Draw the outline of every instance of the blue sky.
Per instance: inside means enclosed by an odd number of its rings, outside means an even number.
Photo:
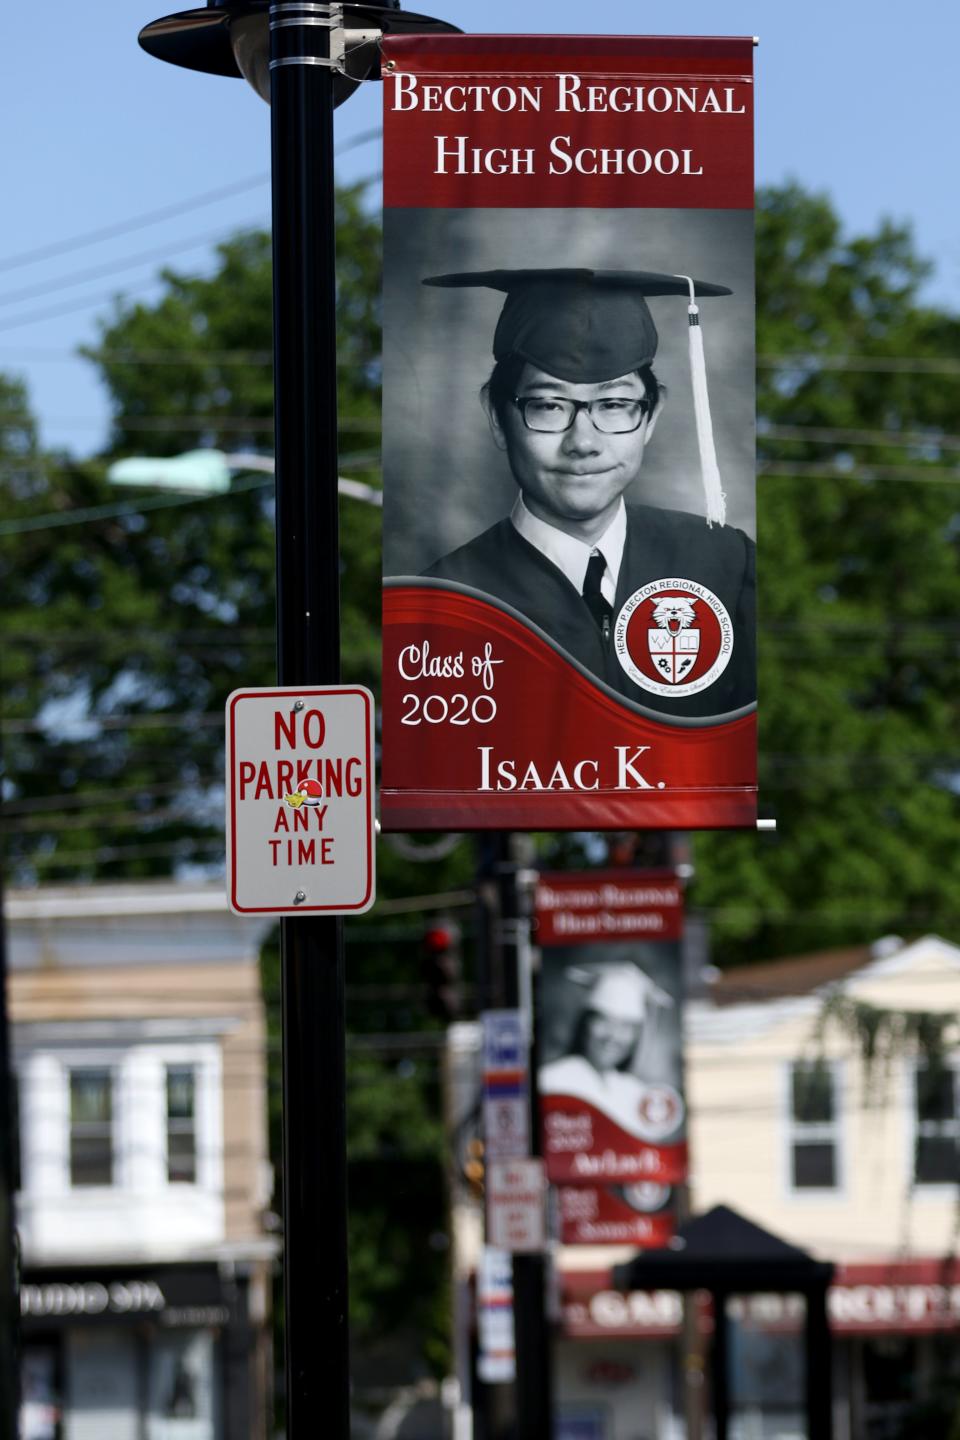
[[[145,56],[135,41],[140,26],[166,12],[153,0],[97,0],[87,5],[60,4],[14,6],[6,18],[4,220],[0,242],[0,370],[26,377],[44,443],[87,455],[101,447],[107,434],[108,402],[91,367],[74,353],[97,335],[96,322],[119,291],[147,299],[160,293],[154,278],[162,263],[192,273],[209,267],[212,243],[238,227],[269,222],[269,111],[243,83],[178,70]],[[884,215],[911,222],[919,250],[937,265],[932,295],[960,310],[960,206],[957,201],[954,121],[956,56],[960,47],[960,8],[943,0],[920,0],[906,8],[886,0],[808,0],[802,7],[769,0],[673,0],[660,24],[635,0],[608,0],[594,7],[565,0],[442,0],[431,11],[472,31],[584,33],[757,34],[757,181],[768,184],[791,178],[830,195],[850,230],[872,230]],[[339,172],[347,181],[379,170],[378,141],[365,137],[379,125],[380,87],[371,83],[338,112]],[[126,225],[165,209],[172,213],[95,243],[76,243],[91,232]]]

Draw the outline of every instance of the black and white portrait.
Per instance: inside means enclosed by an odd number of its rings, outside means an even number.
[[[542,1096],[566,1096],[593,1106],[633,1138],[655,1143],[676,1139],[684,1123],[677,957],[673,945],[605,942],[601,945],[549,949],[544,952],[540,991],[541,1062],[537,1081]]]
[[[465,590],[522,618],[560,650],[623,697],[657,710],[713,718],[749,707],[755,699],[752,214],[742,211],[396,210],[388,212],[386,237],[384,455],[386,508],[384,574]],[[688,615],[664,618],[666,659],[658,658],[662,682],[650,684],[617,653],[617,622],[644,587],[677,576],[700,588],[685,597]],[[698,605],[722,617],[734,654],[695,686],[696,647],[675,642],[679,628],[699,619]],[[691,301],[704,364],[692,362]],[[702,424],[707,384],[713,425]]]

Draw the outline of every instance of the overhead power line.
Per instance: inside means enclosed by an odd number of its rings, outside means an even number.
[[[245,230],[264,227],[262,221],[252,220],[219,227],[215,230],[133,255],[42,282],[28,288],[0,294],[0,306],[15,304],[92,280],[104,278],[119,271],[162,260],[173,255],[218,242]]]
[[[948,469],[942,466],[916,467],[881,465],[876,466],[856,465],[841,468],[826,462],[791,461],[767,462],[758,465],[757,478],[813,478],[824,481],[841,481],[960,484],[960,469]]]
[[[200,503],[212,499],[223,498],[216,495],[187,495],[174,493],[143,497],[127,502],[112,502],[107,504],[8,521],[0,522],[0,537],[65,526],[88,523],[97,520],[119,518],[153,510]],[[256,475],[236,480],[231,486],[230,494],[272,486],[273,477]]]
[[[37,263],[130,233],[265,185],[270,183],[270,173],[266,172],[158,209],[142,213],[131,218],[89,231],[19,254],[0,259],[0,274],[30,264]]]
[[[789,426],[771,425],[758,432],[758,443],[764,444],[769,441],[795,441],[807,444],[848,444],[902,448],[960,449],[960,435],[918,431],[840,429],[799,424]],[[152,415],[142,413],[132,417],[117,417],[117,422],[126,430],[150,429],[169,430],[200,428],[273,430],[273,420],[262,416],[177,414]],[[272,364],[272,357],[265,352],[248,352],[244,361],[232,358],[229,352],[210,352],[198,350],[170,352],[176,359],[158,360],[154,363],[201,365]],[[140,363],[133,352],[97,352],[97,359],[106,363]],[[95,417],[55,417],[45,417],[48,425],[101,425]],[[347,419],[340,422],[340,430],[378,431],[380,427],[377,421],[351,421]],[[0,411],[0,421],[27,422],[33,418],[29,411],[18,410]]]
[[[804,353],[779,355],[762,352],[756,356],[757,367],[762,369],[797,368],[805,367],[822,370],[886,370],[905,373],[935,373],[960,374],[960,361],[948,358],[900,355],[876,357],[852,354],[834,354],[812,355]],[[140,363],[175,363],[182,358],[192,358],[193,353],[179,350],[151,349],[123,352],[123,358]],[[76,358],[76,351],[42,347],[26,350],[19,347],[9,352],[9,359],[50,360],[66,360]],[[249,352],[237,350],[218,352],[218,362],[225,363],[232,359],[239,363],[248,363]],[[262,353],[263,364],[272,362],[272,355]],[[0,358],[5,353],[0,346]]]
[[[865,430],[822,427],[802,424],[789,426],[774,424],[758,431],[758,443],[769,439],[785,441],[797,440],[806,443],[846,443],[860,445],[948,448],[953,449],[960,448],[960,436],[927,431]]]
[[[829,354],[797,352],[785,354],[762,353],[757,356],[757,367],[792,369],[870,371],[899,373],[908,372],[953,375],[960,375],[960,360],[936,357],[869,356],[850,354]]]
[[[89,231],[80,233],[41,247],[0,259],[0,274],[30,264],[40,262],[127,234],[172,219],[189,212],[268,184],[271,177],[268,171],[168,205]],[[382,135],[380,126],[350,138],[336,147],[335,154],[342,155]]]

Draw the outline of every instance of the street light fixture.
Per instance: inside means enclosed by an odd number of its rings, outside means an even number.
[[[274,458],[251,452],[226,453],[210,449],[198,449],[170,457],[128,457],[112,463],[107,470],[107,479],[113,485],[135,488],[144,487],[194,495],[198,498],[229,493],[232,472],[255,471],[273,476],[276,467]],[[338,476],[337,486],[339,494],[382,508],[382,491],[376,487],[344,476]]]
[[[209,0],[206,8],[179,12],[150,23],[140,32],[139,43],[149,54],[171,63],[212,74],[245,78],[260,97],[270,104],[270,47],[269,24],[270,0]],[[384,4],[343,4],[343,53],[333,79],[333,105],[340,106],[364,80],[380,79],[379,42],[383,35],[460,33],[457,25],[400,9],[399,0]]]

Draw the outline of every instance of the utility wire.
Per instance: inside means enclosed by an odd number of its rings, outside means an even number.
[[[138,788],[39,797],[35,800],[7,801],[0,808],[0,829],[11,835],[25,835],[36,832],[56,833],[95,824],[98,828],[124,826],[139,827],[174,820],[198,823],[194,809],[184,813],[183,808],[138,809],[136,803],[179,795],[194,806],[199,793],[211,807],[224,804],[224,780],[193,780],[186,778],[178,782]],[[956,770],[956,756],[893,754],[879,756],[858,752],[841,755],[821,756],[808,755],[761,757],[763,774],[780,789],[789,788],[778,772],[815,770],[821,777],[833,767],[841,767],[846,775],[852,771],[865,777],[883,773],[889,768],[911,768],[911,773],[903,779],[916,779],[916,767],[929,766],[933,771]],[[845,793],[857,793],[874,787],[866,784],[842,786]],[[116,814],[120,805],[131,805],[127,814]],[[98,814],[104,810],[111,812],[105,819]],[[63,815],[59,811],[86,812]]]
[[[236,233],[265,227],[260,220],[241,222],[180,241],[124,258],[82,270],[20,290],[0,294],[0,306],[14,304],[41,296],[91,280],[103,278],[122,270],[153,262],[228,238]]]
[[[960,484],[960,469],[952,470],[932,465],[927,468],[882,465],[874,466],[853,465],[847,468],[840,468],[821,462],[785,461],[760,463],[757,470],[757,478],[813,478],[823,481],[843,481]]]
[[[266,172],[158,209],[142,213],[129,219],[70,237],[30,251],[0,259],[0,273],[43,261],[139,230],[270,183],[270,173]]]
[[[899,373],[929,373],[960,374],[960,361],[947,358],[915,356],[893,356],[875,357],[852,354],[830,354],[812,355],[804,353],[779,355],[760,352],[756,357],[757,367],[763,369],[797,368],[810,367],[821,370],[886,370]],[[177,363],[179,359],[192,358],[193,352],[154,349],[139,351],[125,351],[118,357],[136,364]],[[18,349],[10,351],[10,359],[51,360],[68,360],[76,358],[76,351],[56,348],[41,348],[29,350]],[[249,352],[239,351],[218,352],[219,363],[250,363]],[[256,363],[272,363],[272,356],[263,352]],[[0,359],[4,352],[0,347]]]
[[[960,449],[960,436],[929,431],[872,431],[838,429],[801,424],[790,426],[770,425],[758,433],[758,444],[770,441],[795,441],[813,445],[834,444],[851,444],[889,448]],[[160,428],[175,429],[197,427],[227,429],[253,427],[273,429],[273,421],[264,417],[228,414],[216,416],[192,414],[138,415],[134,417],[117,417],[117,423],[127,430],[147,428],[155,423]],[[222,357],[213,352],[196,350],[180,352],[182,363],[210,365],[222,363]],[[100,424],[94,417],[47,417],[46,423],[52,425]],[[0,411],[0,423],[28,422],[35,418],[27,411]],[[381,429],[378,421],[345,421],[340,424],[341,429],[362,429],[372,432]],[[124,352],[111,352],[112,359],[122,364],[127,357]]]
[[[850,354],[827,354],[798,352],[783,354],[761,353],[756,356],[758,367],[773,369],[798,369],[904,373],[921,373],[960,376],[960,360],[934,357],[870,356]]]
[[[265,172],[160,208],[150,211],[25,252],[0,259],[0,273],[39,262],[151,226],[270,183],[270,172]],[[344,154],[382,135],[382,127],[377,127],[350,138],[336,147],[336,155]]]
[[[26,533],[41,530],[88,523],[97,520],[118,518],[158,510],[223,498],[217,495],[163,494],[144,497],[126,502],[113,502],[104,505],[0,522],[0,537]],[[228,493],[232,494],[272,486],[272,477],[252,476],[234,481]]]
[[[772,424],[758,430],[758,443],[762,443],[769,439],[817,444],[838,443],[900,447],[960,448],[960,436],[931,431],[865,430],[824,427],[806,424],[790,425]]]

